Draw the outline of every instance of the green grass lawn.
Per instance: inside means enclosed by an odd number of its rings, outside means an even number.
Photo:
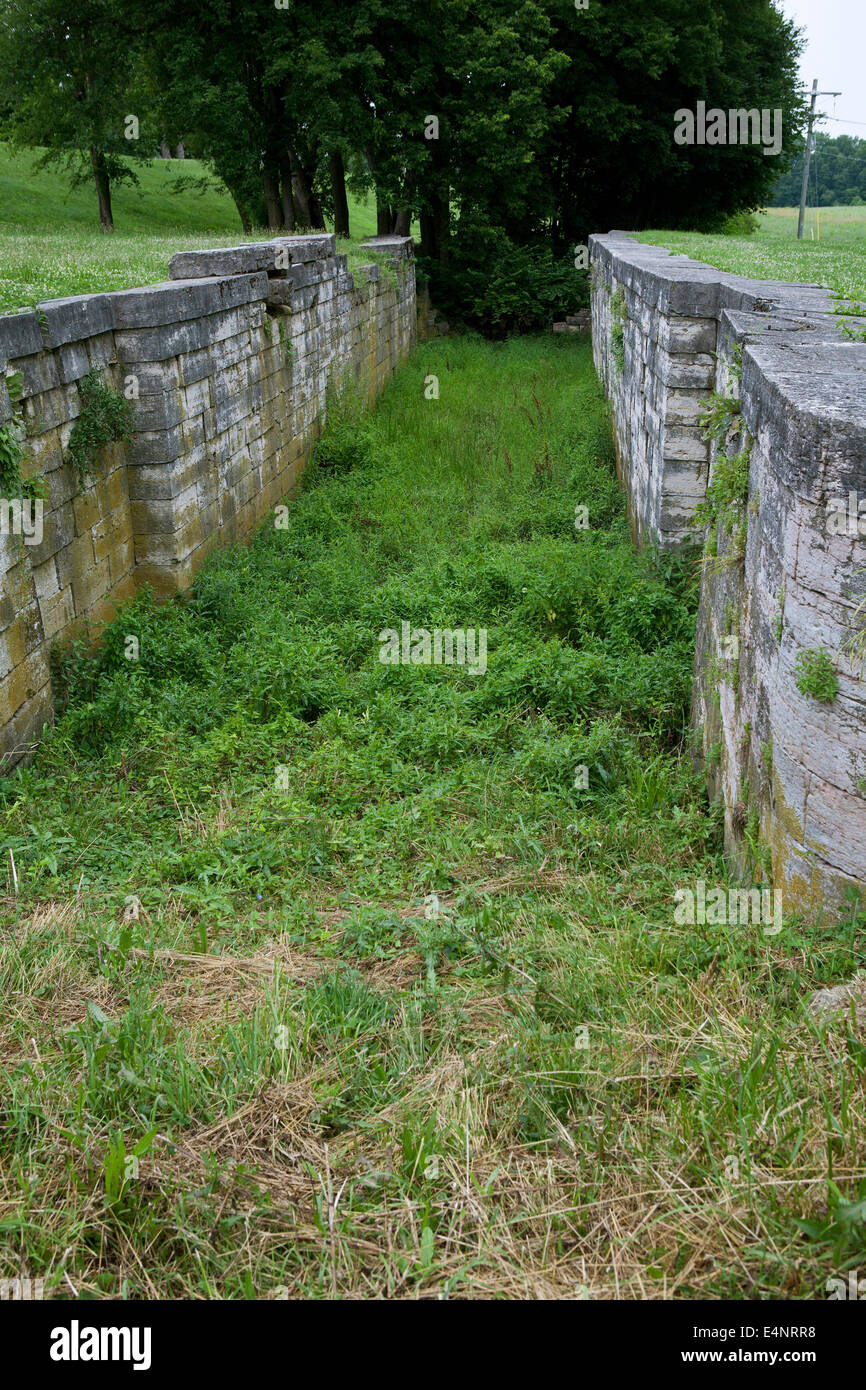
[[[136,168],[141,188],[121,185],[112,193],[116,232],[106,236],[99,231],[95,194],[89,185],[72,191],[57,171],[34,171],[39,152],[16,150],[0,144],[0,313],[13,311],[46,299],[97,291],[117,290],[166,280],[171,256],[181,250],[234,244],[249,239],[268,239],[272,234],[266,229],[245,235],[230,195],[212,189],[202,194],[189,189],[173,193],[172,184],[180,177],[200,178],[206,171],[196,160],[159,160]],[[376,232],[375,204],[350,199],[350,227],[353,243]],[[355,253],[350,243],[340,243],[353,265],[370,260],[369,253]]]
[[[367,418],[336,410],[284,530],[266,525],[250,546],[216,553],[185,600],[158,608],[142,597],[119,616],[96,655],[71,654],[57,666],[67,708],[30,767],[0,781],[0,968],[3,1099],[0,1108],[0,1276],[44,1276],[47,1296],[216,1298],[341,1297],[823,1298],[824,1279],[863,1259],[856,1202],[864,1149],[863,1050],[844,1019],[820,1033],[802,1007],[809,989],[850,978],[862,958],[862,918],[821,929],[676,925],[676,887],[725,881],[717,821],[683,744],[692,662],[696,578],[688,563],[632,550],[614,469],[608,421],[586,342],[547,336],[492,345],[465,336],[420,347]],[[487,630],[487,670],[381,663],[381,633],[402,625]],[[589,529],[575,529],[576,507],[588,508]]]
[[[637,233],[638,240],[668,247],[723,270],[760,279],[778,279],[823,285],[852,300],[866,302],[866,207],[837,207],[820,210],[820,216],[812,209],[808,210],[803,241],[796,241],[798,209],[770,209],[760,215],[760,229],[751,236],[708,236],[700,233],[654,230]]]

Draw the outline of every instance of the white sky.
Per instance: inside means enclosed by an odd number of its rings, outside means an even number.
[[[801,78],[811,91],[812,79],[818,77],[818,91],[841,91],[843,95],[835,99],[831,97],[818,98],[818,111],[844,119],[823,121],[818,128],[830,135],[848,134],[866,139],[866,0],[778,0],[779,6],[787,16],[806,29],[807,44],[801,59]]]

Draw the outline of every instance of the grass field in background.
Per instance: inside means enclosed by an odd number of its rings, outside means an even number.
[[[637,233],[638,240],[668,247],[723,270],[760,279],[775,279],[820,284],[851,299],[866,303],[866,210],[866,206],[829,208],[820,210],[820,239],[816,239],[818,230],[818,213],[808,209],[803,241],[798,242],[796,236],[798,210],[773,208],[760,214],[760,229],[751,236],[713,236],[675,231],[653,230]]]
[[[493,346],[467,336],[418,348],[367,419],[335,409],[285,530],[266,525],[251,545],[214,554],[186,599],[157,608],[143,596],[118,617],[97,653],[61,663],[57,683],[69,704],[30,767],[0,781],[0,1048],[4,1090],[0,1128],[0,1276],[40,1275],[48,1297],[276,1298],[281,1297],[808,1298],[861,1257],[864,1050],[843,1017],[820,1031],[803,1007],[810,989],[850,979],[861,960],[862,917],[821,929],[676,924],[676,887],[725,881],[718,822],[683,742],[692,666],[695,575],[686,561],[633,551],[589,343],[546,335]],[[488,630],[487,670],[380,663],[380,632],[402,625]],[[588,507],[589,529],[575,530],[575,506]],[[128,634],[139,637],[139,660],[126,660]]]
[[[89,184],[74,191],[57,171],[34,172],[39,152],[15,150],[0,143],[0,313],[13,311],[46,299],[98,291],[120,290],[167,279],[170,256],[181,250],[236,244],[244,240],[268,239],[272,234],[265,229],[245,235],[231,196],[213,190],[200,194],[190,189],[175,194],[171,186],[178,177],[198,178],[207,172],[197,160],[159,160],[135,168],[142,187],[118,186],[112,194],[116,232],[106,236],[99,231],[95,193]],[[376,233],[375,204],[350,198],[350,227],[353,242]],[[345,245],[352,266],[370,258],[368,254],[353,255],[351,246]]]

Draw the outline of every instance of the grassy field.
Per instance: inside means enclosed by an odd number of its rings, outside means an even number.
[[[820,229],[815,209],[808,210],[803,242],[796,241],[798,209],[770,209],[760,215],[760,229],[752,236],[707,236],[703,234],[652,230],[637,234],[638,240],[668,247],[675,252],[682,252],[720,269],[760,279],[777,279],[820,284],[852,300],[866,302],[866,207],[837,207],[820,210]]]
[[[117,290],[167,279],[170,256],[181,250],[233,244],[243,240],[269,238],[267,229],[245,235],[230,195],[212,189],[202,194],[189,188],[175,193],[171,187],[178,178],[200,178],[206,171],[197,161],[158,160],[136,168],[141,188],[120,185],[113,194],[116,233],[106,236],[99,231],[94,192],[89,185],[72,191],[54,171],[36,172],[37,152],[14,150],[0,143],[0,313],[13,311],[46,299],[96,291]],[[353,242],[376,233],[375,205],[350,199],[350,226]],[[352,265],[370,259],[369,253],[356,254],[350,243],[341,244]]]
[[[820,1033],[802,1006],[809,989],[849,979],[862,959],[863,918],[820,929],[676,925],[676,887],[724,881],[717,822],[682,744],[692,664],[695,578],[687,563],[633,552],[613,468],[609,426],[586,342],[549,336],[491,345],[466,337],[419,348],[368,418],[336,410],[284,530],[267,525],[249,547],[215,554],[186,600],[157,609],[143,597],[118,618],[95,658],[80,652],[58,666],[67,709],[29,768],[0,781],[2,1088],[0,1111],[0,1276],[42,1276],[52,1297],[821,1298],[825,1279],[863,1260],[864,1050],[843,1019]],[[381,663],[381,632],[402,625],[487,630],[487,670]],[[588,507],[589,529],[575,530],[576,506]]]

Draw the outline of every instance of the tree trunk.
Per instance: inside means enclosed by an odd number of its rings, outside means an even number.
[[[426,206],[422,206],[420,213],[421,255],[432,260],[437,260],[436,229],[436,222],[431,212]]]
[[[311,221],[312,227],[316,230],[326,230],[324,216],[319,199],[312,187],[308,178],[309,194],[309,202]]]
[[[390,205],[384,202],[377,192],[377,235],[390,235],[392,231],[393,221],[393,213]]]
[[[376,190],[377,235],[391,235],[393,214],[391,208],[384,200],[380,194],[377,183]],[[376,177],[377,164],[370,144],[365,146],[364,153],[366,162],[375,183]]]
[[[298,211],[298,221],[303,228],[311,228],[312,222],[310,204],[310,190],[303,170],[296,154],[290,149],[288,153],[290,165],[294,204]]]
[[[336,236],[346,238],[350,236],[348,201],[346,190],[344,161],[340,151],[335,151],[330,154],[329,162],[333,192],[334,216],[334,229]]]
[[[242,230],[249,234],[252,230],[252,225],[246,203],[239,199],[236,195],[232,194],[233,199],[242,224]]]
[[[283,214],[280,196],[279,181],[277,173],[273,166],[267,165],[262,172],[262,185],[267,207],[268,227],[273,230],[280,230],[283,226]]]
[[[447,197],[437,191],[427,195],[426,205],[422,208],[420,217],[421,229],[421,254],[446,265],[449,259],[449,242],[450,230],[449,201]]]
[[[291,234],[295,229],[295,207],[293,195],[291,166],[287,155],[284,151],[280,156],[279,165],[280,194],[285,228]]]
[[[183,140],[179,140],[176,149],[175,157],[180,160],[185,159],[185,148]]]
[[[104,155],[92,145],[89,151],[98,200],[100,227],[103,232],[114,232],[114,227],[111,202],[110,180],[107,172]]]
[[[411,235],[411,207],[415,197],[416,180],[415,173],[411,172],[405,180],[403,191],[403,196],[406,201],[406,206],[398,209],[395,214],[394,223],[394,231],[396,235],[407,236]]]

